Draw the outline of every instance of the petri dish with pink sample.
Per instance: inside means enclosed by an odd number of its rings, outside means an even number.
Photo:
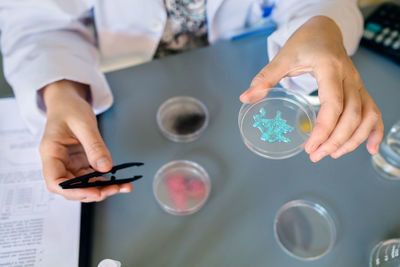
[[[211,184],[209,176],[205,169],[198,164],[194,162],[186,160],[178,160],[167,163],[160,168],[155,175],[153,182],[153,192],[157,201],[162,208],[167,212],[174,215],[188,215],[197,212],[206,202],[209,196],[211,188]]]

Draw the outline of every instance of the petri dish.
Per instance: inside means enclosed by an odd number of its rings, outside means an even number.
[[[400,120],[392,126],[387,135],[383,140],[379,148],[379,153],[372,156],[372,164],[377,173],[382,177],[394,181],[400,181]]]
[[[205,169],[195,162],[184,160],[178,160],[167,163],[159,169],[155,175],[153,183],[153,192],[157,201],[164,210],[169,213],[175,215],[188,215],[197,212],[205,203],[209,197],[211,186],[210,179]]]
[[[400,239],[391,239],[379,242],[372,250],[370,256],[370,260],[369,267],[396,267],[400,266]]]
[[[243,140],[245,144],[250,150],[263,157],[271,159],[282,159],[291,157],[299,153],[303,150],[304,144],[308,138],[314,126],[316,118],[315,111],[313,107],[304,96],[294,91],[282,88],[271,88],[259,93],[258,101],[250,104],[243,104],[239,112],[238,121],[240,132]]]
[[[167,100],[160,106],[157,112],[157,123],[163,135],[172,141],[177,142],[190,142],[196,140],[207,127],[209,119],[209,114],[205,105],[195,98],[184,96],[177,96],[179,97],[174,97]]]
[[[275,237],[281,248],[289,255],[297,259],[309,261],[319,259],[328,253],[332,248],[336,240],[336,227],[332,217],[323,206],[315,202],[307,200],[295,200],[289,202],[282,206],[275,217],[274,226],[274,231]]]

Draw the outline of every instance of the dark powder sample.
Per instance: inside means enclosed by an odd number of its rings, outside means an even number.
[[[205,121],[205,115],[203,114],[197,113],[194,113],[190,114],[178,115],[175,119],[175,120],[173,124],[173,128],[176,133],[180,135],[185,135],[193,133],[200,129],[203,125]]]

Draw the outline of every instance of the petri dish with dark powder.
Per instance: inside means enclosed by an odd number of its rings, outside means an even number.
[[[170,98],[159,107],[157,114],[157,123],[164,136],[175,142],[190,142],[196,140],[207,127],[209,118],[208,110],[204,104],[195,98],[183,96]]]

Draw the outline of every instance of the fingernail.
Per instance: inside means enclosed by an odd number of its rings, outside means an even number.
[[[120,193],[129,193],[130,192],[128,188],[123,187],[121,188],[120,189]]]
[[[306,144],[304,147],[304,148],[306,152],[306,153],[310,154],[311,152],[311,145]]]
[[[248,102],[248,91],[244,92],[240,97],[240,100],[243,102]]]
[[[328,154],[324,151],[320,151],[319,153],[318,151],[314,157],[315,161],[319,161],[320,160]]]
[[[96,165],[97,169],[101,170],[99,171],[104,171],[108,170],[111,166],[112,165],[111,160],[106,157],[102,157],[104,158],[101,158],[96,161]]]

